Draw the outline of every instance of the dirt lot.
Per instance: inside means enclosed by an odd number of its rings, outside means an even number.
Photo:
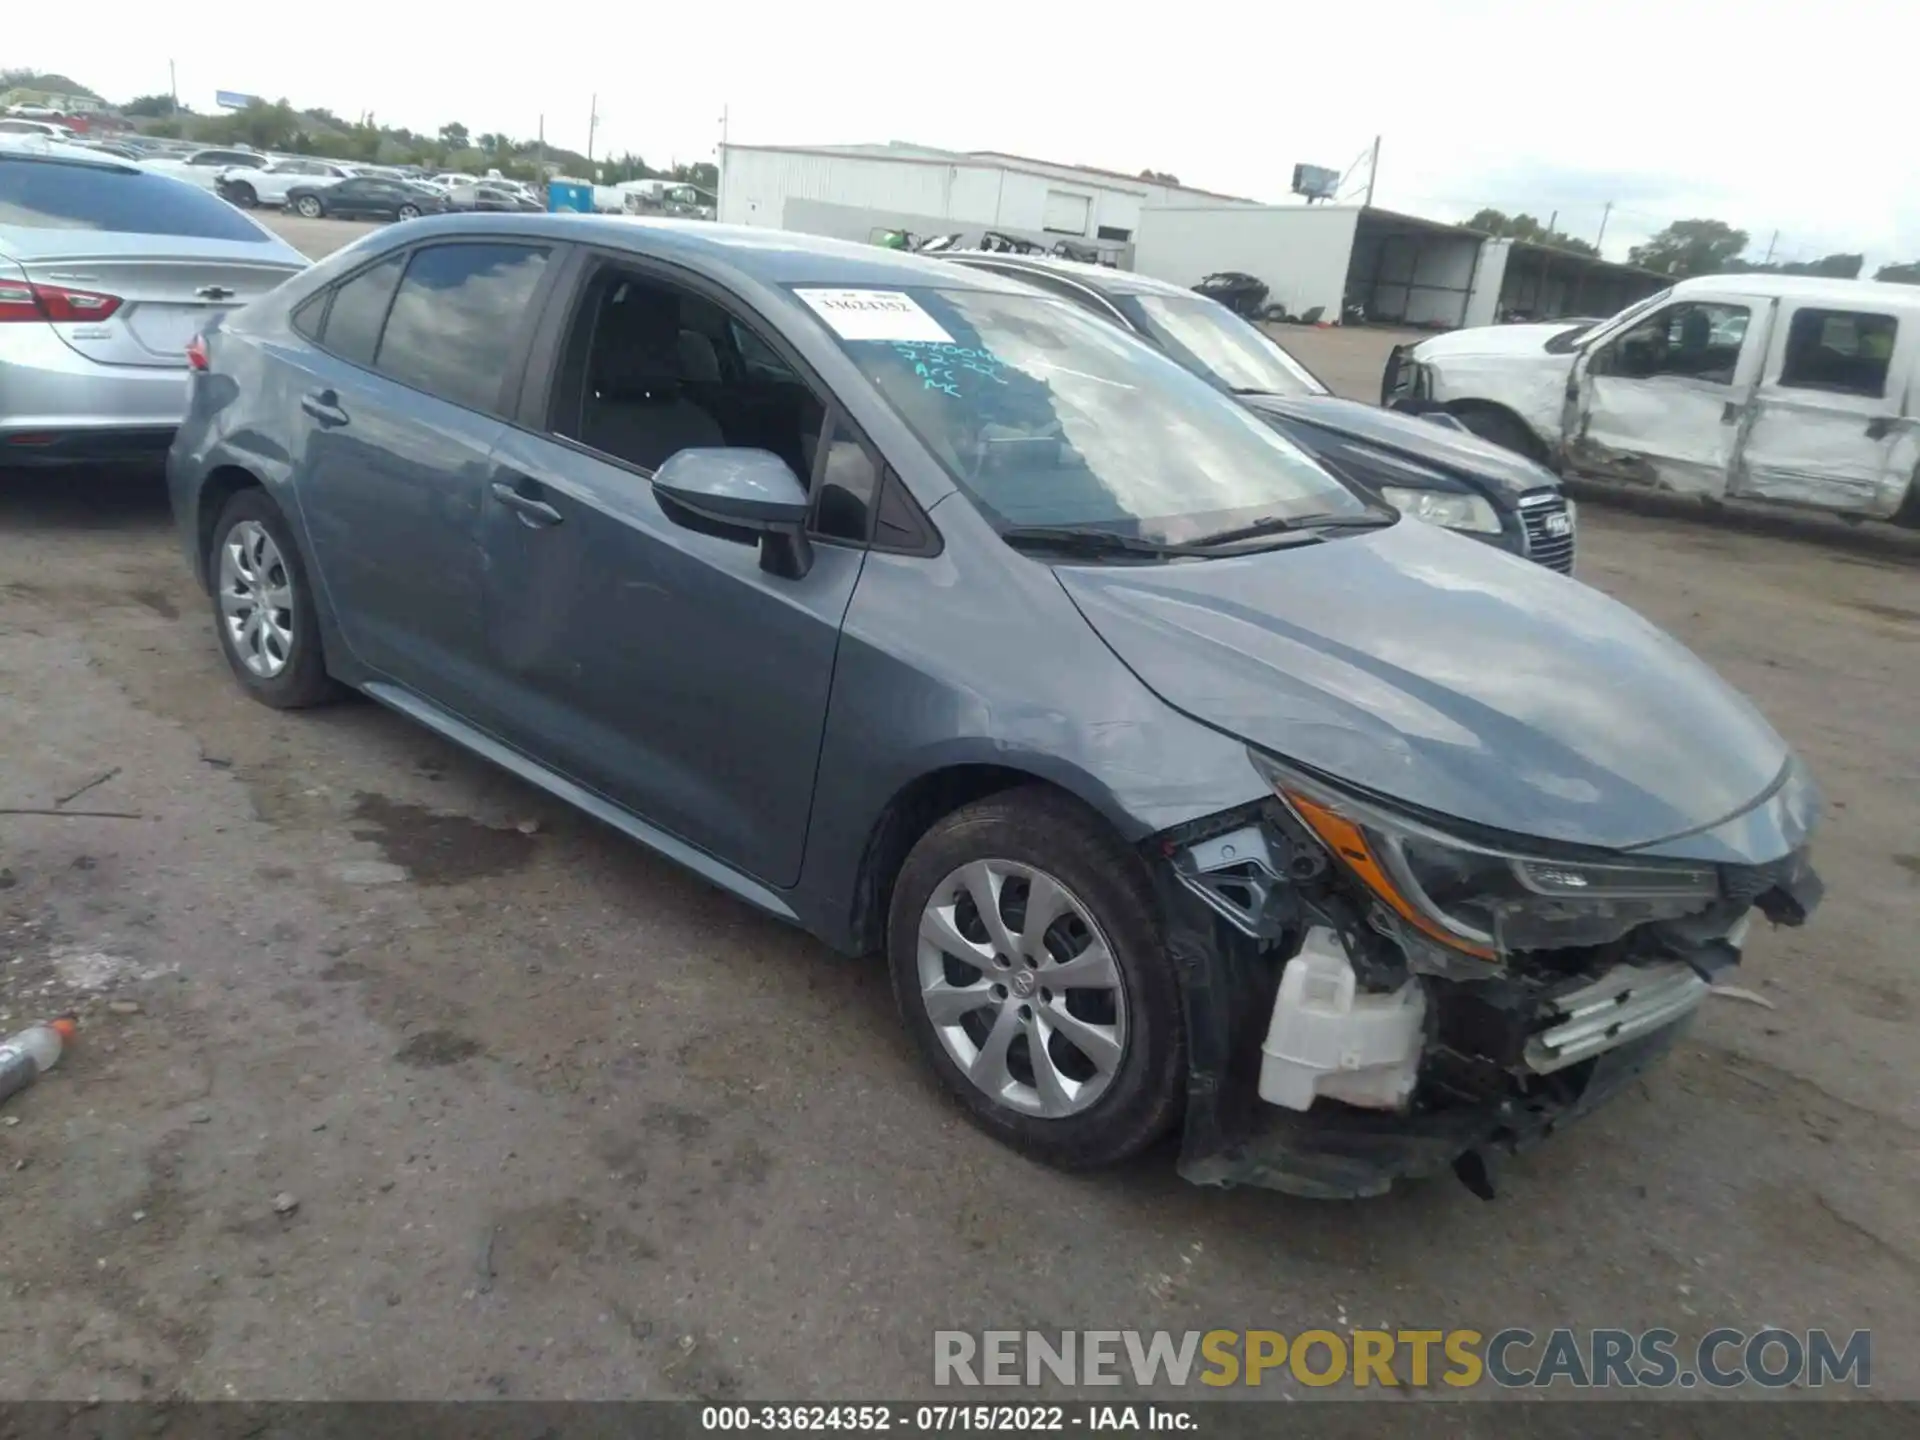
[[[946,1328],[1668,1325],[1690,1338],[1716,1325],[1873,1328],[1876,1392],[1920,1397],[1920,1093],[1913,939],[1920,915],[1920,571],[1905,559],[1586,508],[1582,576],[1670,628],[1754,698],[1818,771],[1831,802],[1819,853],[1830,899],[1810,929],[1756,934],[1743,980],[1767,1005],[1720,999],[1654,1080],[1505,1172],[1492,1206],[1448,1180],[1351,1206],[1185,1187],[1162,1152],[1117,1175],[1070,1177],[1034,1167],[966,1127],[914,1064],[876,963],[848,963],[366,702],[286,716],[247,702],[229,681],[169,528],[158,479],[39,478],[0,476],[0,806],[61,808],[62,816],[0,815],[0,1010],[8,1022],[79,1006],[84,1041],[58,1072],[5,1106],[0,1136],[0,1397],[911,1396],[930,1391],[932,1330]]]

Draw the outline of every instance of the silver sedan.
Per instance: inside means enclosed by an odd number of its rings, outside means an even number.
[[[308,265],[304,256],[217,197],[109,154],[26,137],[0,136],[0,466],[161,460],[187,408],[191,342],[219,316],[272,290]]]

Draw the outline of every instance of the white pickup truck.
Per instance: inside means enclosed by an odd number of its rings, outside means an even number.
[[[1778,503],[1920,527],[1920,288],[1858,281],[1738,274],[1685,280],[1607,320],[1474,328],[1395,348],[1383,378],[1382,403],[1410,411],[1444,410],[1484,437],[1577,476],[1698,495]]]

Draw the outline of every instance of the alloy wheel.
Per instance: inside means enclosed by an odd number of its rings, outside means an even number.
[[[221,547],[218,574],[220,610],[228,644],[249,672],[263,679],[272,679],[284,671],[293,658],[294,635],[292,586],[285,561],[268,531],[256,520],[242,520],[229,531]]]
[[[322,212],[322,208],[319,202],[311,197],[303,197],[296,207],[301,215],[306,218],[318,218]]]
[[[1125,1058],[1128,1032],[1125,990],[1109,942],[1086,905],[1053,875],[1017,862],[986,858],[957,868],[935,887],[921,913],[917,959],[921,1003],[946,1054],[975,1087],[1009,1109],[1048,1119],[1072,1117],[1093,1105],[1108,1088]]]
[[[398,208],[397,214],[399,219],[406,220],[419,217],[421,212],[415,205],[405,204]]]

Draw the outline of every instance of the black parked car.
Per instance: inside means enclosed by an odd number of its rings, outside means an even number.
[[[455,187],[447,197],[446,205],[449,210],[460,212],[524,213],[541,213],[542,207],[517,191],[500,186],[481,183],[475,185]]]
[[[362,176],[322,185],[300,185],[289,188],[287,202],[289,208],[305,218],[327,217],[395,220],[413,219],[425,214],[442,213],[448,208],[445,198],[434,190],[400,180],[371,176]]]
[[[1468,433],[1447,416],[1415,417],[1338,397],[1266,333],[1202,294],[1136,274],[1023,255],[954,252],[941,258],[1018,279],[1074,302],[1152,343],[1188,370],[1234,396],[1319,460],[1403,512],[1571,574],[1575,558],[1575,511],[1552,472],[1524,457]]]
[[[1193,287],[1194,292],[1219,302],[1234,313],[1250,318],[1257,318],[1265,307],[1269,287],[1255,276],[1241,272],[1228,271],[1209,274]]]

